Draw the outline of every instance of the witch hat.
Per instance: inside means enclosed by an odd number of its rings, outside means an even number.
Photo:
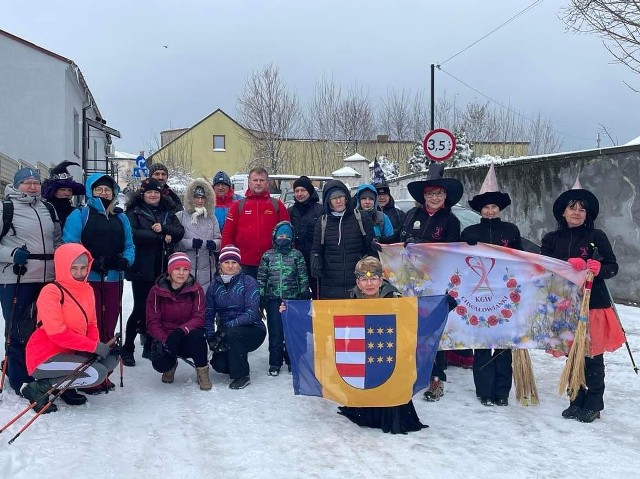
[[[553,205],[553,213],[554,217],[558,222],[562,222],[564,212],[569,203],[575,200],[582,200],[585,204],[585,208],[587,212],[587,216],[594,220],[596,219],[599,213],[599,202],[596,196],[588,190],[582,188],[579,179],[579,174],[572,188],[559,195]]]
[[[501,211],[512,203],[509,194],[500,192],[495,171],[493,162],[491,162],[489,169],[480,190],[479,194],[468,201],[469,206],[475,211],[480,212],[484,206],[491,204],[495,204]]]
[[[459,202],[463,193],[463,185],[459,180],[452,178],[443,178],[444,164],[440,163],[433,163],[429,166],[427,179],[418,181],[410,182],[407,186],[409,192],[415,201],[423,205],[425,204],[424,191],[425,187],[433,186],[445,189],[447,195],[444,206],[449,208]]]

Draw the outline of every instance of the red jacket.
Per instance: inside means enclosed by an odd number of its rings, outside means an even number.
[[[180,327],[186,335],[193,329],[204,329],[206,304],[204,292],[200,284],[195,282],[192,275],[182,289],[176,294],[169,289],[169,281],[166,274],[162,274],[151,289],[146,304],[146,314],[147,332],[156,339],[164,343],[172,332]]]
[[[81,306],[84,314],[74,300],[67,293],[62,291],[54,284],[45,285],[37,299],[37,320],[43,324],[31,336],[26,347],[26,364],[28,373],[32,374],[39,365],[59,353],[73,353],[77,351],[94,352],[99,341],[96,316],[94,291],[85,278],[82,282],[71,277],[70,268],[73,260],[84,253],[89,257],[88,269],[91,267],[92,258],[88,250],[78,243],[69,243],[61,246],[54,252],[55,280],[66,289]],[[60,303],[63,294],[64,302]]]
[[[278,211],[277,214],[270,199],[270,193],[266,191],[259,195],[254,195],[251,191],[247,190],[242,212],[238,212],[239,205],[242,199],[235,202],[228,212],[222,236],[222,247],[232,244],[240,249],[242,265],[258,266],[262,256],[268,249],[272,248],[272,233],[275,225],[281,221],[289,221],[289,214],[283,203],[277,199]]]

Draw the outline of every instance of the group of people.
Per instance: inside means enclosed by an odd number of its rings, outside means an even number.
[[[125,366],[135,367],[135,339],[139,333],[143,357],[149,359],[164,383],[172,383],[180,358],[195,368],[197,383],[202,390],[212,389],[209,367],[230,377],[230,389],[242,389],[251,383],[248,354],[258,348],[269,334],[269,375],[278,376],[283,365],[290,366],[282,324],[283,299],[343,299],[396,297],[401,294],[383,278],[377,254],[385,243],[483,242],[521,250],[522,246],[518,226],[500,220],[500,212],[512,203],[509,195],[499,190],[492,165],[480,192],[469,201],[470,207],[481,214],[481,222],[463,230],[451,209],[463,196],[463,185],[456,179],[443,177],[443,165],[431,165],[427,179],[411,182],[407,189],[418,205],[405,213],[395,207],[388,184],[361,185],[352,199],[348,186],[336,179],[325,183],[321,201],[312,181],[304,175],[293,183],[295,203],[288,209],[268,192],[268,172],[261,167],[250,170],[248,188],[242,198],[234,193],[229,176],[222,171],[215,174],[211,182],[197,178],[188,185],[182,200],[167,184],[169,170],[159,162],[150,166],[150,175],[130,198],[124,212],[117,207],[118,185],[112,177],[100,173],[89,176],[84,186],[74,181],[63,163],[53,170],[42,191],[38,172],[24,167],[16,173],[13,184],[7,186],[4,209],[10,201],[13,219],[10,231],[0,238],[0,296],[5,322],[7,373],[11,387],[41,408],[48,402],[47,392],[59,387],[65,376],[93,352],[98,359],[65,389],[61,399],[70,404],[82,404],[87,398],[77,392],[100,393],[116,387],[109,379],[117,354],[110,348],[122,309],[123,279],[131,281],[134,307],[126,323],[124,343],[118,352]],[[592,193],[579,188],[561,194],[552,209],[559,227],[542,239],[542,253],[567,261],[576,269],[590,269],[595,276],[591,302],[590,325],[592,348],[586,363],[587,386],[561,415],[591,423],[603,410],[604,374],[603,352],[618,348],[623,333],[617,330],[604,280],[617,274],[616,259],[605,233],[594,228],[599,203]],[[477,396],[483,405],[507,406],[512,376],[510,350],[475,350],[473,372]],[[340,413],[359,424],[398,434],[423,428],[412,403],[394,408],[341,408]],[[444,352],[438,352],[424,399],[435,402],[442,397],[446,380]],[[20,338],[19,324],[37,298],[38,327],[25,344]],[[71,196],[85,194],[86,206],[72,207]],[[261,313],[266,311],[266,328]]]

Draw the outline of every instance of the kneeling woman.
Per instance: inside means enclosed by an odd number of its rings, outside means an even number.
[[[407,404],[389,407],[339,407],[339,413],[345,416],[358,425],[381,429],[385,433],[397,434],[418,431],[428,426],[422,424],[416,412],[412,399]],[[399,291],[382,277],[382,266],[379,260],[371,256],[367,256],[358,262],[355,267],[356,285],[351,291],[351,299],[393,298],[403,296]]]
[[[118,356],[110,354],[110,348],[99,340],[99,336],[95,307],[95,296],[92,288],[87,281],[88,275],[93,259],[85,246],[75,243],[61,245],[54,253],[55,282],[47,285],[43,288],[36,302],[38,312],[37,319],[40,326],[31,336],[26,347],[26,360],[28,373],[37,380],[23,386],[21,392],[23,396],[32,402],[36,402],[35,410],[40,411],[50,400],[46,394],[55,384],[60,390],[66,386],[65,379],[94,353],[100,357],[82,372],[76,375],[69,387],[60,397],[69,404],[78,405],[86,402],[86,397],[76,392],[73,388],[88,388],[102,383],[117,364]],[[58,409],[53,403],[44,412],[52,412]]]
[[[260,297],[258,283],[254,278],[242,272],[240,265],[241,257],[239,249],[231,244],[221,249],[219,260],[219,272],[207,289],[205,327],[209,344],[213,353],[211,364],[214,370],[220,373],[229,374],[232,381],[229,386],[232,389],[241,389],[250,384],[248,353],[257,349],[263,342],[266,336],[266,328],[260,317],[259,308]]]
[[[190,273],[191,263],[186,253],[174,253],[168,258],[167,272],[159,277],[150,291],[146,306],[146,324],[148,334],[153,338],[152,351],[152,366],[157,371],[162,373],[162,383],[173,383],[178,363],[178,356],[185,358],[193,358],[196,374],[197,382],[201,390],[212,390],[207,361],[207,347],[204,331],[205,294],[202,288]]]

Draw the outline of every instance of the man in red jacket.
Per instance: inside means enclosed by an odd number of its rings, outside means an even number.
[[[245,194],[245,198],[235,202],[228,212],[222,236],[222,247],[231,244],[235,245],[240,249],[242,256],[242,265],[244,272],[256,278],[259,263],[264,252],[272,247],[272,234],[274,226],[281,221],[289,221],[289,213],[281,200],[271,199],[268,188],[268,173],[263,167],[257,167],[250,170],[248,182],[249,187]]]

